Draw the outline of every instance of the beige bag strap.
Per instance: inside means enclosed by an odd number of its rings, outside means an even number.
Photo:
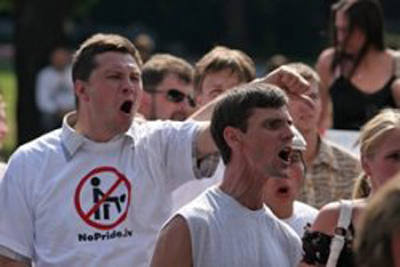
[[[340,213],[337,226],[335,230],[335,233],[332,239],[330,247],[330,252],[326,266],[327,267],[336,267],[339,256],[345,244],[345,239],[346,233],[351,223],[352,215],[352,202],[347,200],[340,200]]]

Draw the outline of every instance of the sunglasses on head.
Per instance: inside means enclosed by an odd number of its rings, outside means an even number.
[[[195,107],[196,105],[195,101],[194,101],[190,95],[186,95],[186,94],[176,89],[168,89],[170,90],[162,91],[157,91],[154,93],[165,93],[168,100],[169,101],[175,103],[179,103],[183,102],[187,97],[188,101],[188,102],[191,107]]]

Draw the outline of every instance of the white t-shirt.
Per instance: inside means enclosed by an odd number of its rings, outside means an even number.
[[[305,229],[304,229],[307,224],[312,224],[314,221],[318,213],[317,209],[309,205],[302,202],[296,201],[293,204],[293,215],[289,218],[282,220],[285,222],[301,237],[303,236]]]
[[[218,266],[241,267],[245,266],[260,267],[270,266],[289,267],[297,266],[301,259],[301,241],[295,232],[287,225],[275,217],[267,206],[255,211],[249,209],[243,206],[233,198],[216,187],[212,187],[192,202],[177,212],[188,222],[191,238],[193,267],[212,266]]]
[[[43,113],[50,114],[54,114],[60,111],[66,111],[74,109],[75,101],[71,70],[70,66],[62,70],[57,70],[52,66],[48,66],[39,72],[36,83],[36,102],[39,110]]]
[[[179,187],[173,192],[172,199],[172,210],[174,214],[177,211],[182,207],[189,203],[197,197],[206,190],[211,187],[218,184],[222,181],[223,175],[225,168],[225,164],[224,166],[223,162],[221,158],[214,173],[211,177],[186,183]]]
[[[78,134],[64,122],[63,128],[56,130],[20,147],[12,156],[0,189],[0,205],[4,216],[0,216],[0,245],[33,260],[36,267],[59,266],[73,267],[124,266],[148,267],[150,261],[159,229],[171,213],[171,194],[176,187],[189,180],[195,179],[192,166],[192,143],[198,129],[196,122],[148,122],[140,125],[136,124],[125,134],[117,137],[106,143],[96,143]]]

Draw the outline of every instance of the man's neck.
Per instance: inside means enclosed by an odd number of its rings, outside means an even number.
[[[243,169],[229,167],[228,165],[225,171],[224,178],[219,188],[224,192],[237,200],[241,204],[251,210],[257,210],[263,207],[263,189],[268,178],[264,177],[256,177],[250,170],[250,172]]]
[[[277,205],[272,204],[268,204],[268,205],[275,215],[277,217],[280,219],[286,219],[290,218],[293,214],[293,207],[294,203],[292,201],[288,202],[290,201],[286,202],[282,202],[275,204]]]
[[[75,130],[78,133],[95,142],[107,142],[116,136],[117,135],[108,131],[102,127],[98,127],[94,124],[90,122],[90,120],[85,119],[79,116],[79,112],[78,114],[75,125],[71,125]]]

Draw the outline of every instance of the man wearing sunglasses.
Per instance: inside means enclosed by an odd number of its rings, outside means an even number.
[[[193,68],[186,60],[167,54],[158,54],[151,57],[143,66],[143,87],[144,91],[139,112],[148,120],[155,120],[159,119],[164,120],[185,120],[193,111],[195,104],[191,97],[193,86]]]

